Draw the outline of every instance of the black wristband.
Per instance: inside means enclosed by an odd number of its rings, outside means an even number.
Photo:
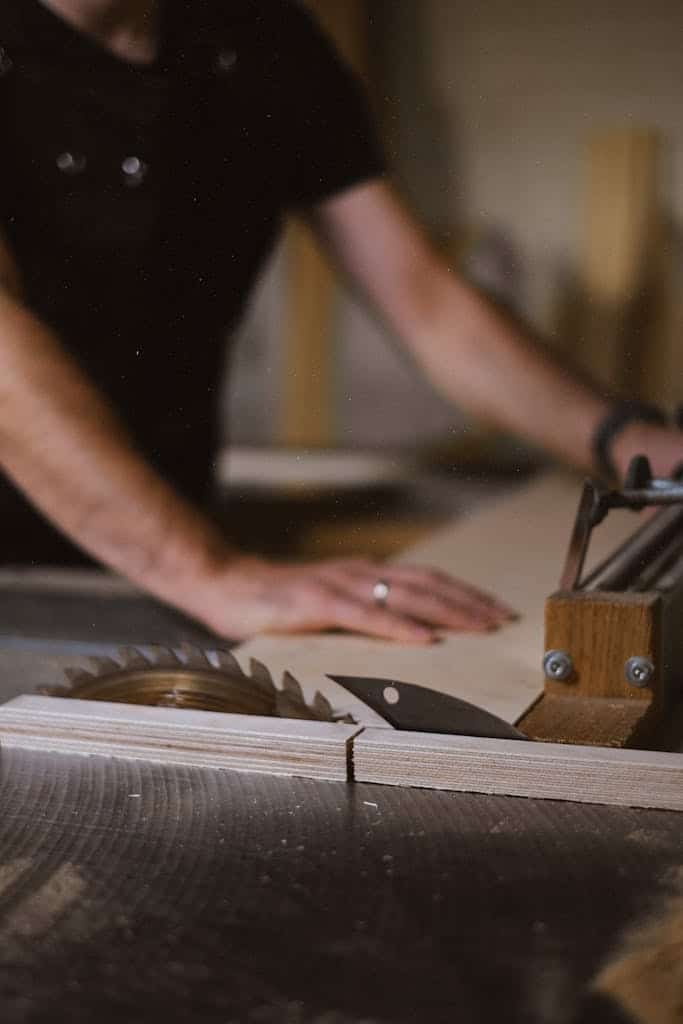
[[[634,400],[625,400],[616,404],[597,426],[593,435],[591,444],[593,459],[600,476],[608,480],[618,478],[618,473],[611,457],[611,446],[617,435],[628,425],[633,422],[641,422],[661,426],[667,425],[668,419],[665,413],[656,405]]]

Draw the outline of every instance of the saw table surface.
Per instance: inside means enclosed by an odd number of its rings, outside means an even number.
[[[667,912],[683,879],[683,819],[672,812],[263,776],[92,756],[84,757],[7,748],[0,750],[0,1019],[3,1024],[157,1024],[272,1024],[615,1024],[628,1019],[589,986],[631,929]],[[326,674],[362,652],[362,665],[430,682],[451,685],[514,718],[539,687],[540,631],[533,621],[556,575],[567,533],[554,513],[572,519],[571,485],[540,482],[530,493],[535,519],[528,518],[523,503],[501,533],[497,514],[436,539],[410,556],[469,575],[515,602],[528,602],[530,617],[479,649],[474,638],[460,638],[446,658],[444,644],[431,665],[407,664],[405,654],[351,638],[322,638],[306,650],[298,641],[265,639],[240,649],[240,657],[268,655],[271,669],[294,668],[307,689],[324,684]],[[150,640],[148,610],[127,587],[88,605],[102,620],[83,634],[82,611],[71,602],[14,603],[13,586],[25,587],[25,579],[6,581],[13,614],[0,641],[0,701],[56,682],[87,653],[108,653],[128,627],[130,609]],[[321,664],[319,647],[334,641],[334,664]],[[168,643],[176,639],[177,621],[160,624]],[[57,606],[68,621],[41,625]]]
[[[0,756],[0,1019],[6,1024],[67,1021],[71,1024],[174,1024],[191,1020],[200,1024],[444,1024],[504,1021],[508,1024],[606,1024],[623,1019],[587,987],[625,929],[656,911],[675,886],[681,862],[681,817],[677,814],[310,781],[10,750]]]

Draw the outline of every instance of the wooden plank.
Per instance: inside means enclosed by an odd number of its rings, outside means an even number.
[[[653,259],[661,236],[660,179],[660,140],[656,133],[645,128],[623,128],[596,134],[590,141],[588,149],[586,196],[586,228],[583,242],[581,282],[585,300],[584,321],[580,328],[582,362],[597,380],[609,387],[637,393],[641,387],[640,372],[644,356],[643,302],[652,282]]]
[[[306,225],[299,222],[291,222],[286,237],[288,285],[287,310],[284,320],[284,354],[281,393],[279,442],[293,447],[330,445],[332,438],[332,373],[330,336],[336,289],[333,271]]]
[[[290,775],[329,780],[346,780],[351,739],[359,730],[355,726],[265,717],[237,715],[162,707],[152,707],[49,697],[22,696],[0,706],[0,748],[15,747],[72,754],[114,756],[137,760],[202,767],[223,768],[277,775]]]
[[[465,792],[471,792],[683,811],[683,754],[488,739],[367,729],[354,742],[353,762],[355,781]]]
[[[377,724],[377,717],[327,678],[327,674],[376,676],[428,686],[474,703],[511,723],[516,721],[538,697],[542,688],[543,623],[545,598],[556,589],[577,505],[580,485],[575,477],[552,473],[435,534],[401,555],[399,561],[431,566],[454,574],[499,595],[520,613],[520,620],[491,635],[448,633],[442,642],[429,648],[408,647],[364,638],[332,634],[318,636],[258,637],[234,651],[244,668],[252,656],[266,664],[276,677],[287,669],[297,678],[309,699],[319,689],[339,712],[349,713],[362,724]],[[611,515],[595,532],[590,565],[603,558],[634,530],[637,521],[633,515]]]
[[[334,272],[306,225],[297,219],[289,225],[286,241],[286,254],[288,283],[284,324],[284,353],[281,398],[279,442],[293,446],[327,446],[334,440],[333,405],[333,359],[331,335],[338,291]],[[308,0],[308,5],[340,48],[345,59],[363,76],[367,70],[367,13],[364,0],[347,0],[342,5],[333,0]]]

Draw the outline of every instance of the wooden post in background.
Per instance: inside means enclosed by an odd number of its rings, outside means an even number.
[[[642,388],[642,368],[648,345],[652,344],[654,286],[657,269],[655,259],[661,244],[660,141],[655,132],[628,128],[595,135],[589,143],[586,194],[586,222],[580,272],[584,309],[580,349],[581,362],[597,381],[617,390],[637,394]]]
[[[326,447],[334,442],[334,391],[331,337],[337,290],[333,271],[306,226],[297,219],[289,227],[285,241],[287,282],[283,316],[283,348],[279,441],[282,445],[296,447]],[[337,44],[344,56],[363,77],[367,74],[367,13],[364,0],[308,0],[308,5]]]

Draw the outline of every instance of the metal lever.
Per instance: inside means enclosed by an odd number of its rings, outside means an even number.
[[[683,471],[670,479],[654,478],[649,461],[646,456],[636,456],[632,461],[627,472],[624,489],[607,490],[594,481],[586,481],[581,497],[560,583],[560,590],[574,590],[580,588],[582,575],[593,529],[602,522],[611,509],[621,508],[639,511],[647,507],[683,506]]]

